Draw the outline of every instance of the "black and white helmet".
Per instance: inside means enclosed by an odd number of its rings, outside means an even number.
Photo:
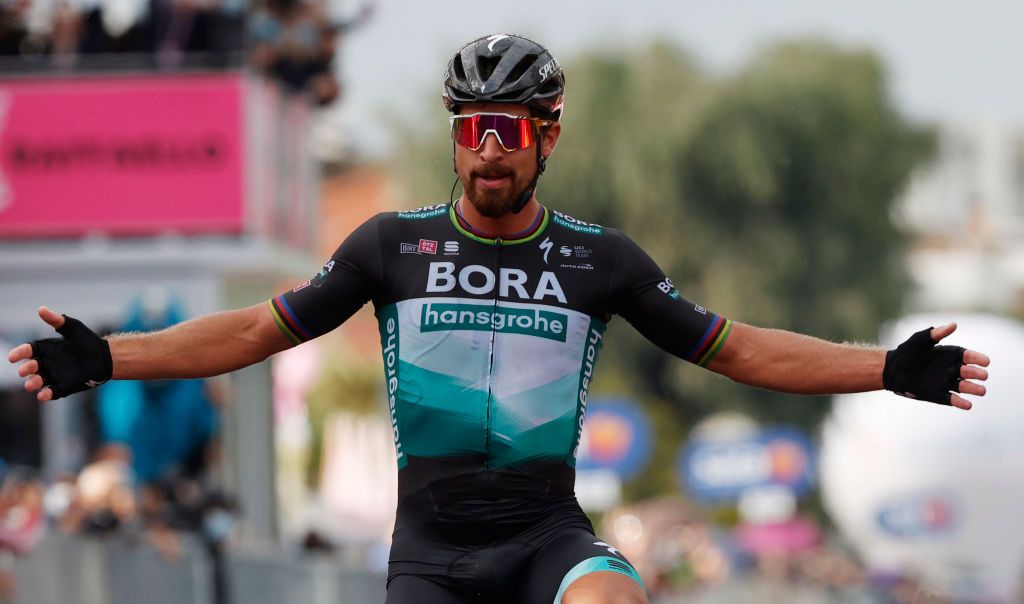
[[[465,103],[511,103],[527,105],[535,118],[558,120],[562,113],[564,98],[565,79],[558,61],[541,45],[521,36],[505,34],[495,34],[477,39],[467,44],[451,59],[444,74],[443,101],[447,110],[456,112],[459,105]]]

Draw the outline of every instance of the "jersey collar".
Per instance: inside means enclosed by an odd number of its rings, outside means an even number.
[[[474,230],[471,225],[462,218],[456,208],[458,200],[449,206],[449,216],[456,230],[469,238],[482,243],[493,245],[514,245],[528,242],[539,236],[545,229],[549,221],[549,211],[545,206],[541,206],[541,210],[531,225],[526,229],[507,238],[489,238],[478,231]]]

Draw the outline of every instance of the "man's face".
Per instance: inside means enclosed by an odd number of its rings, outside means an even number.
[[[477,151],[455,144],[455,167],[467,198],[478,212],[487,217],[498,218],[510,212],[519,196],[531,182],[537,170],[536,142],[528,148],[505,152],[493,134],[488,134]],[[468,104],[460,107],[459,115],[477,113],[503,113],[528,117],[531,113],[525,106],[512,104]],[[546,157],[553,151],[561,126],[555,122],[541,134],[541,152]]]

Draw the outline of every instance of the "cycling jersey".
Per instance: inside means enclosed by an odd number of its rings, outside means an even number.
[[[562,518],[564,525],[593,531],[573,498],[576,457],[596,362],[612,315],[621,315],[660,348],[694,363],[706,365],[726,341],[732,322],[684,299],[652,259],[620,231],[585,222],[542,207],[530,229],[506,240],[481,237],[460,218],[456,204],[443,204],[410,211],[379,214],[353,231],[315,277],[268,302],[279,327],[296,344],[333,330],[369,300],[373,302],[380,331],[387,393],[399,469],[399,502],[389,576],[407,572],[428,575],[450,571],[454,554],[443,545],[480,546],[514,538],[545,520]]]

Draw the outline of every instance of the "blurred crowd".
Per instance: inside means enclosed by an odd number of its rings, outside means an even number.
[[[782,538],[758,541],[749,538],[748,526],[715,516],[713,511],[697,507],[681,497],[667,496],[618,507],[604,515],[599,530],[609,543],[623,552],[641,574],[654,604],[741,602],[826,602],[903,604],[950,601],[911,575],[876,576],[869,573],[850,549],[824,531],[803,532],[810,538]]]
[[[83,411],[83,465],[78,471],[44,477],[41,462],[41,408],[30,394],[16,387],[0,389],[0,604],[9,601],[15,592],[13,565],[15,556],[30,555],[49,530],[92,538],[116,539],[130,545],[154,548],[165,560],[176,561],[181,555],[181,534],[196,534],[210,553],[216,590],[226,587],[218,581],[220,554],[231,535],[239,510],[233,498],[217,488],[214,472],[219,449],[219,407],[227,396],[212,383],[196,379],[153,382],[113,381],[75,400]],[[126,322],[117,326],[117,331],[141,331],[165,328],[185,319],[181,304],[164,290],[149,291],[131,305]]]
[[[279,82],[287,90],[307,94],[320,105],[337,99],[341,89],[333,68],[339,36],[363,23],[372,12],[372,4],[364,4],[351,19],[331,19],[326,8],[315,0],[261,0],[250,6],[250,0],[0,0],[0,72],[83,69],[88,70],[212,68],[240,67],[243,63]]]

